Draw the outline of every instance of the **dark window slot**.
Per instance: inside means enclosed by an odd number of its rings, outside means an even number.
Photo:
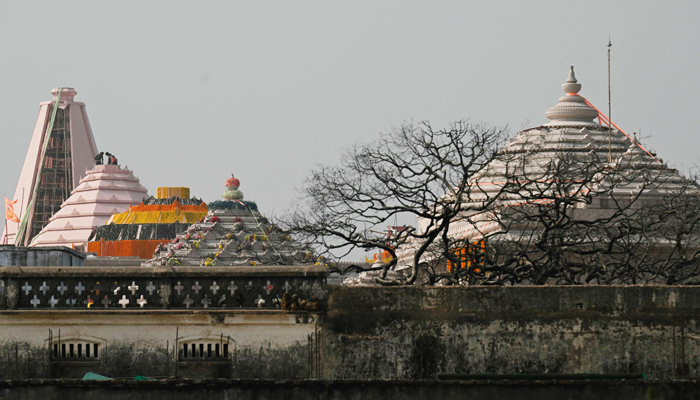
[[[66,346],[67,345],[63,344],[61,346],[61,357],[64,358],[66,357]]]
[[[229,349],[228,351],[228,344],[224,344],[223,347],[223,353],[224,357],[228,357],[229,354],[228,353]]]
[[[212,346],[213,345],[209,344],[207,346],[207,357],[211,358],[212,356]]]
[[[53,346],[54,354],[54,358],[58,358],[58,344],[54,344]]]
[[[215,357],[218,358],[220,357],[220,346],[221,345],[217,344],[215,346]]]
[[[70,344],[69,346],[70,352],[70,357],[73,358],[74,356],[74,344]]]
[[[77,347],[77,354],[78,358],[81,358],[82,356],[82,344],[78,344]]]
[[[85,349],[85,357],[88,358],[90,357],[90,344],[86,344]]]
[[[93,347],[94,351],[93,353],[95,358],[99,357],[98,356],[98,344],[94,344]]]
[[[193,357],[193,358],[197,356],[196,353],[195,348],[196,350],[196,346],[195,344],[191,344],[191,357]]]
[[[199,346],[199,356],[200,358],[204,358],[204,344],[200,343]]]
[[[183,357],[186,358],[188,357],[188,348],[187,344],[184,344],[183,347]]]

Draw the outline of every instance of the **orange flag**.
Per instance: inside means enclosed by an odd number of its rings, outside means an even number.
[[[5,215],[6,220],[9,220],[14,222],[19,223],[20,221],[16,214],[15,214],[13,206],[17,201],[18,200],[11,201],[5,196],[5,205],[6,217]]]

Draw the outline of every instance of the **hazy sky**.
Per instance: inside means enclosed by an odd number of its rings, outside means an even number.
[[[0,1],[0,136],[0,194],[13,195],[41,101],[50,100],[53,86],[75,87],[78,101],[85,102],[99,150],[114,152],[121,164],[130,166],[153,195],[158,186],[190,186],[192,194],[209,202],[220,197],[224,180],[234,172],[247,199],[256,201],[264,213],[280,214],[296,196],[295,190],[315,165],[334,163],[343,147],[370,140],[407,120],[429,120],[436,128],[459,119],[509,126],[513,131],[547,122],[543,112],[557,103],[570,64],[575,66],[583,95],[600,108],[607,108],[606,43],[610,34],[613,42],[613,120],[629,133],[642,130],[643,144],[674,166],[686,170],[699,163],[700,90],[700,1],[364,1],[194,2],[164,1],[25,1]]]

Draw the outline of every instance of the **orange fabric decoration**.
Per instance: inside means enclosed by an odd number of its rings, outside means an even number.
[[[19,218],[17,216],[14,211],[14,205],[18,200],[11,201],[5,196],[4,195],[5,200],[5,204],[6,220],[7,220],[18,223],[20,222]]]
[[[88,242],[88,252],[96,252],[98,257],[103,257],[107,256],[120,257],[137,256],[142,259],[151,259],[158,244],[165,245],[171,241],[169,240],[135,240],[109,241],[99,240],[101,241]]]

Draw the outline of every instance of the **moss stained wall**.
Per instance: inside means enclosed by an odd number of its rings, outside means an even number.
[[[441,373],[643,373],[649,377],[660,379],[700,378],[700,287],[570,286],[566,287],[482,287],[478,288],[366,287],[336,287],[331,292],[321,340],[323,378],[330,379],[430,379]]]

